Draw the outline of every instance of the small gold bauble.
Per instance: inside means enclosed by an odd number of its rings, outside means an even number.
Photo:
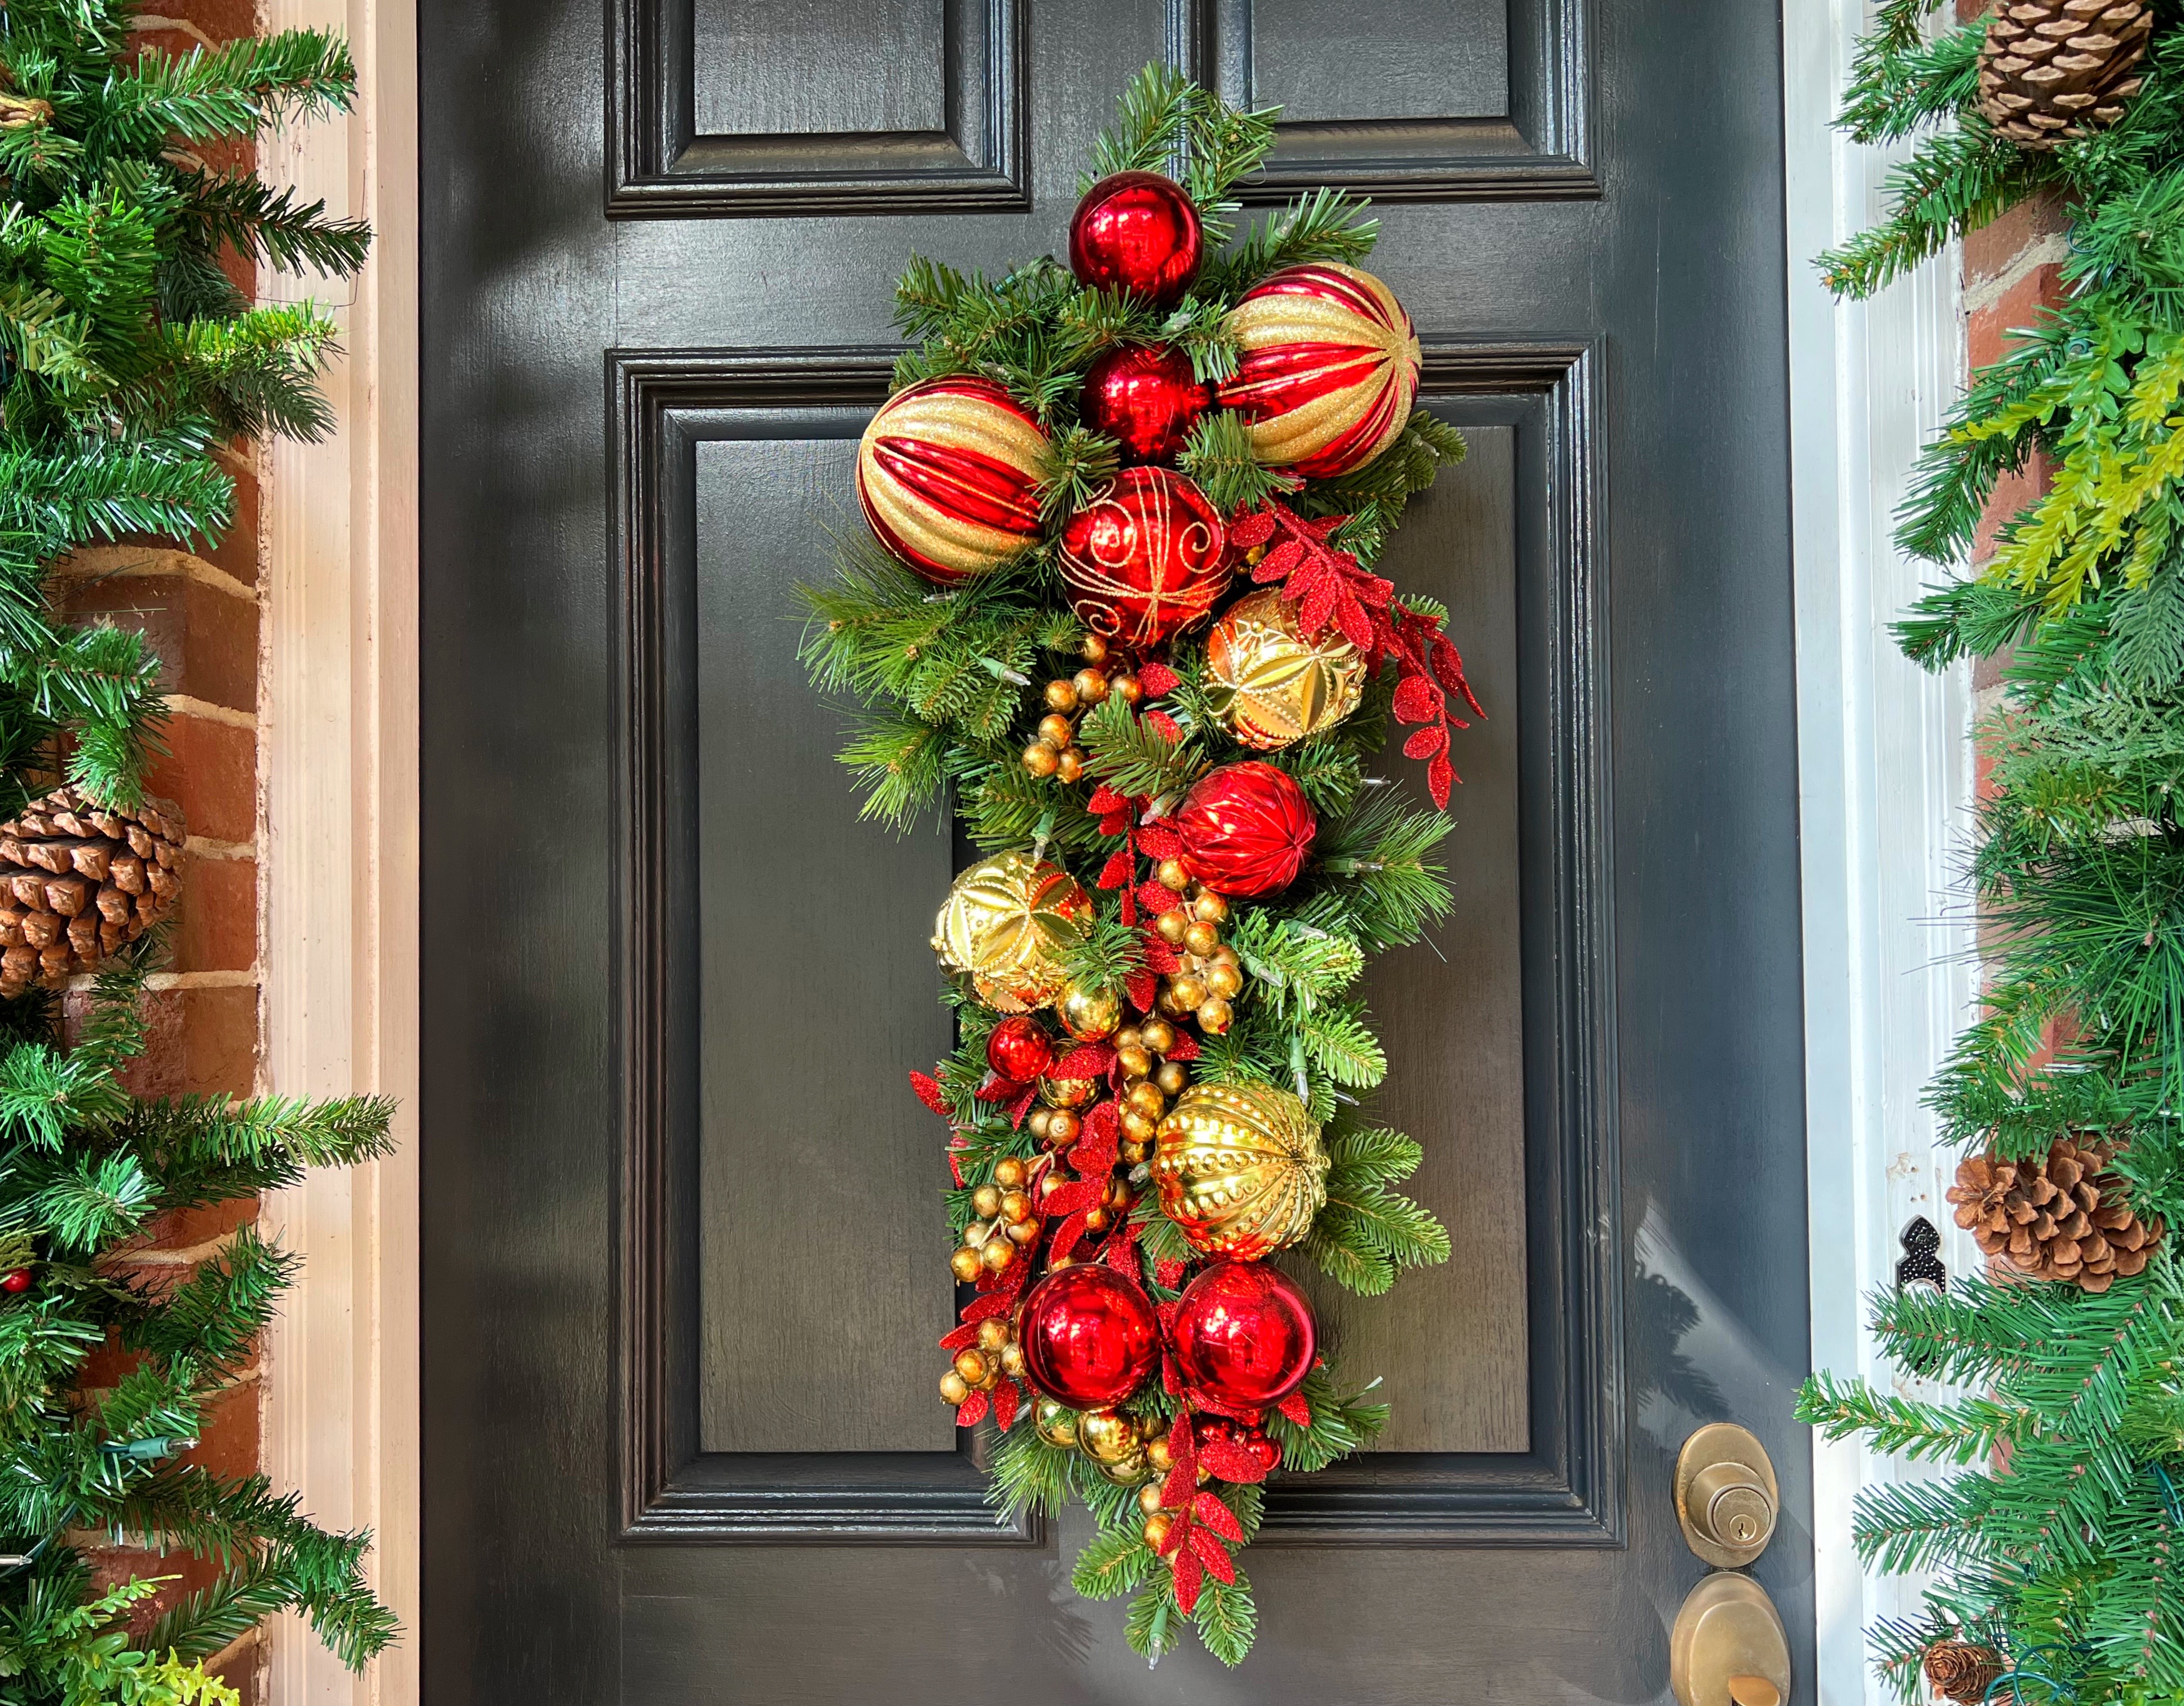
[[[991,1184],[978,1187],[973,1190],[971,1200],[972,1211],[980,1219],[989,1220],[1000,1212],[1002,1192],[999,1187]]]
[[[1029,1197],[1019,1190],[1011,1190],[1003,1193],[1000,1211],[1003,1218],[1011,1224],[1020,1224],[1029,1218],[1033,1213],[1033,1205]]]
[[[1301,1240],[1324,1202],[1328,1163],[1317,1125],[1296,1096],[1269,1085],[1199,1084],[1187,1089],[1161,1124],[1152,1172],[1162,1209],[1194,1248],[1207,1255],[1255,1260]]]
[[[957,1352],[954,1361],[954,1372],[970,1385],[976,1386],[988,1378],[989,1363],[984,1354],[978,1350],[967,1347]]]
[[[1162,1489],[1157,1486],[1148,1484],[1140,1490],[1138,1499],[1139,1507],[1142,1514],[1149,1516],[1156,1513],[1161,1508]]]
[[[1034,1415],[1034,1430],[1045,1443],[1061,1449],[1074,1449],[1078,1443],[1078,1413],[1050,1398],[1041,1397],[1037,1402]]]
[[[1110,694],[1128,705],[1136,705],[1142,700],[1144,689],[1141,682],[1134,675],[1124,673],[1113,677],[1109,684]]]
[[[1110,649],[1106,639],[1098,633],[1088,632],[1079,644],[1079,656],[1088,664],[1096,666],[1104,662],[1109,655]]]
[[[1144,1045],[1156,1054],[1166,1054],[1174,1046],[1177,1034],[1173,1025],[1162,1019],[1153,1017],[1145,1022],[1140,1028]]]
[[[1164,1435],[1148,1441],[1145,1447],[1149,1460],[1156,1470],[1164,1474],[1173,1466],[1173,1449]]]
[[[1218,933],[1215,925],[1202,920],[1189,923],[1184,934],[1184,944],[1190,953],[1202,956],[1209,955],[1220,945]]]
[[[1016,1258],[1016,1251],[1012,1244],[1005,1238],[990,1238],[980,1247],[979,1254],[982,1263],[989,1271],[998,1274],[1006,1270]]]
[[[996,1318],[989,1318],[979,1324],[976,1336],[978,1348],[986,1352],[997,1352],[1011,1341],[1011,1330],[1007,1322]]]
[[[1125,1160],[1134,1165],[1148,1162],[1152,1152],[1152,1145],[1149,1140],[1131,1138],[1119,1145],[1120,1152]]]
[[[1146,1045],[1140,1027],[1126,1025],[1117,1031],[1112,1040],[1113,1046],[1118,1050]]]
[[[1095,705],[1104,701],[1109,693],[1109,684],[1106,676],[1096,668],[1089,667],[1076,673],[1071,683],[1079,704]]]
[[[1089,1232],[1096,1233],[1104,1231],[1111,1222],[1112,1216],[1104,1206],[1096,1206],[1084,1213],[1084,1228]]]
[[[1127,1457],[1113,1463],[1103,1463],[1099,1465],[1101,1475],[1112,1484],[1124,1487],[1134,1486],[1149,1482],[1154,1472],[1145,1452],[1142,1448],[1134,1451]]]
[[[1073,732],[1073,727],[1069,718],[1056,713],[1045,716],[1038,725],[1037,733],[1039,739],[1059,751],[1069,745]]]
[[[1202,889],[1192,900],[1191,910],[1197,919],[1217,925],[1225,922],[1229,914],[1229,906],[1223,896],[1210,889]]]
[[[968,1397],[972,1389],[961,1375],[951,1370],[941,1377],[939,1383],[939,1390],[944,1402],[951,1405],[961,1406]]]
[[[1047,1134],[1049,1118],[1052,1111],[1050,1107],[1040,1106],[1032,1109],[1027,1118],[1026,1127],[1034,1138],[1044,1140]]]
[[[1028,1170],[1023,1159],[1011,1156],[1001,1157],[995,1162],[993,1174],[993,1182],[1006,1190],[1019,1188],[1027,1178]]]
[[[1065,784],[1075,784],[1084,778],[1085,765],[1085,755],[1080,749],[1071,747],[1065,750],[1061,753],[1056,772],[1057,778]]]
[[[1212,995],[1195,1009],[1195,1017],[1201,1031],[1209,1035],[1223,1035],[1232,1024],[1233,1014],[1229,1002],[1217,996]]]
[[[1176,975],[1169,984],[1178,1010],[1186,1012],[1195,1011],[1207,997],[1208,992],[1204,978],[1194,973],[1185,973]]]
[[[1179,1095],[1188,1085],[1190,1079],[1187,1068],[1179,1062],[1167,1062],[1160,1067],[1153,1080],[1165,1096],[1173,1097]]]
[[[1117,1050],[1117,1061],[1126,1079],[1135,1079],[1149,1077],[1154,1071],[1153,1057],[1150,1051],[1141,1045]]]
[[[1120,1117],[1120,1124],[1123,1135],[1133,1143],[1141,1143],[1151,1140],[1156,1136],[1157,1121],[1136,1108],[1125,1107]]]
[[[957,876],[937,921],[933,946],[949,970],[969,973],[981,1001],[1007,1013],[1026,1012],[1055,1001],[1065,986],[1063,956],[1089,931],[1094,905],[1081,886],[1060,867],[1024,851],[1011,851],[980,861]]]
[[[1144,1526],[1143,1536],[1146,1546],[1157,1551],[1167,1538],[1174,1519],[1173,1514],[1162,1510],[1147,1518]]]
[[[1097,1080],[1046,1078],[1041,1080],[1039,1086],[1039,1099],[1049,1107],[1056,1110],[1067,1110],[1080,1107],[1093,1098],[1099,1088]]]
[[[1041,1229],[1037,1220],[1028,1220],[1021,1223],[1008,1224],[1003,1228],[1003,1235],[1011,1242],[1020,1246],[1030,1245],[1039,1236]]]
[[[951,1273],[959,1282],[968,1283],[975,1280],[983,1270],[983,1264],[978,1249],[965,1245],[954,1252],[950,1258]]]
[[[1156,1085],[1147,1080],[1131,1085],[1125,1099],[1128,1106],[1151,1118],[1158,1119],[1166,1110],[1166,1099]]]
[[[1179,945],[1184,943],[1191,923],[1189,915],[1180,906],[1165,910],[1154,919],[1155,928],[1165,942],[1171,945]]]
[[[1012,1341],[1000,1348],[998,1359],[1001,1373],[1011,1379],[1021,1380],[1024,1375],[1025,1358],[1022,1346]]]
[[[1063,992],[1056,1009],[1063,1029],[1078,1041],[1095,1041],[1110,1036],[1119,1028],[1124,1013],[1120,992],[1090,989],[1072,984]]]
[[[1318,639],[1306,640],[1299,624],[1297,605],[1270,587],[1241,599],[1214,625],[1206,646],[1206,683],[1211,706],[1227,723],[1240,744],[1261,750],[1276,750],[1339,723],[1357,708],[1367,673],[1363,655],[1334,627]]]
[[[1082,1131],[1082,1120],[1078,1115],[1067,1109],[1056,1109],[1051,1111],[1047,1127],[1046,1141],[1050,1147],[1057,1150],[1067,1148],[1076,1141]]]
[[[1178,893],[1190,885],[1190,878],[1187,869],[1179,859],[1165,859],[1160,861],[1156,870],[1156,879],[1162,886]]]
[[[1077,709],[1078,697],[1074,688],[1067,678],[1049,681],[1045,689],[1045,700],[1054,712],[1068,713]]]
[[[1078,1415],[1076,1430],[1078,1448],[1095,1461],[1104,1463],[1120,1462],[1142,1448],[1135,1419],[1112,1408],[1086,1410]]]
[[[1244,981],[1240,969],[1234,964],[1217,962],[1208,965],[1203,975],[1207,990],[1214,998],[1232,1001],[1242,990]]]
[[[1054,776],[1060,767],[1061,754],[1057,749],[1042,741],[1034,741],[1026,747],[1022,755],[1022,762],[1026,771],[1034,777],[1041,778]]]

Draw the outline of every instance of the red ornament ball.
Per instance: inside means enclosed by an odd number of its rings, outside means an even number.
[[[26,1268],[20,1268],[0,1276],[0,1290],[9,1293],[19,1294],[28,1290],[33,1283],[34,1276],[31,1270]]]
[[[1055,1058],[1052,1040],[1034,1020],[1025,1014],[1004,1017],[989,1034],[986,1045],[987,1065],[1000,1077],[1020,1084],[1031,1084],[1043,1075]]]
[[[1226,529],[1217,512],[1193,482],[1166,468],[1127,466],[1092,502],[1070,517],[1061,535],[1060,568],[1077,614],[1096,633],[1128,648],[1154,648],[1207,617],[1234,571],[1226,547]]]
[[[1301,1290],[1279,1270],[1262,1263],[1228,1261],[1213,1264],[1189,1285],[1178,1301],[1171,1337],[1178,1368],[1190,1395],[1229,1409],[1254,1410],[1272,1406],[1300,1386],[1313,1365],[1317,1352],[1316,1324],[1308,1302]]]
[[[1034,1285],[1024,1301],[1018,1333],[1028,1377],[1039,1391],[1075,1409],[1105,1408],[1123,1402],[1144,1383],[1157,1363],[1160,1351],[1158,1319],[1143,1289],[1128,1277],[1105,1265],[1084,1263],[1054,1272]]]
[[[1286,772],[1267,762],[1247,761],[1218,767],[1200,778],[1173,818],[1173,827],[1184,843],[1183,861],[1191,878],[1223,895],[1257,896],[1286,888],[1301,873],[1317,830],[1316,816],[1299,784]]]
[[[1095,360],[1086,374],[1080,411],[1085,425],[1118,441],[1124,464],[1169,463],[1178,454],[1208,402],[1207,388],[1195,377],[1188,355],[1176,348],[1139,346],[1115,348]]]
[[[856,484],[861,510],[878,541],[930,582],[949,586],[991,569],[1038,538],[1042,530],[1039,486],[1053,471],[1052,447],[1043,429],[1000,386],[983,378],[960,376],[926,382],[899,392],[876,413],[862,436],[856,462]]]
[[[1217,1414],[1194,1418],[1193,1425],[1194,1439],[1201,1447],[1217,1442],[1225,1443],[1244,1452],[1256,1460],[1262,1471],[1270,1471],[1281,1462],[1281,1447],[1260,1427],[1248,1425]]]
[[[1100,180],[1082,198],[1071,220],[1069,239],[1070,265],[1078,282],[1090,288],[1133,291],[1158,306],[1169,306],[1183,296],[1199,271],[1203,246],[1202,226],[1195,206],[1179,184],[1157,173],[1130,170]]]

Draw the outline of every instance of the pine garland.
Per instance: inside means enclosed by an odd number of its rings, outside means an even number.
[[[1964,1397],[1930,1403],[1822,1373],[1807,1385],[1799,1413],[1828,1433],[1953,1466],[1945,1478],[1873,1487],[1859,1498],[1853,1530],[1860,1556],[1882,1570],[1933,1572],[1921,1614],[1870,1631],[1880,1670],[1907,1701],[1920,1698],[1926,1649],[1945,1640],[1992,1647],[2010,1667],[1998,1689],[2021,1700],[2138,1703],[2184,1692],[2184,1586],[2176,1568],[2184,1519],[2184,1307],[2174,1241],[2184,1220],[2184,1151],[2176,1112],[2184,1082],[2184,843],[2175,793],[2184,770],[2184,33],[2172,8],[2159,12],[2140,92],[2110,127],[2042,151],[2019,151],[1975,107],[1982,22],[1926,35],[1925,0],[1887,0],[1858,56],[1841,123],[1860,141],[1921,140],[1891,181],[1886,218],[1823,259],[1832,287],[1860,297],[2031,193],[2057,192],[2070,208],[2064,297],[1970,382],[1920,461],[1897,536],[1903,550],[1943,566],[1961,563],[2002,478],[2044,458],[2049,488],[2003,525],[1992,562],[1936,586],[1898,624],[1906,655],[1928,666],[2004,654],[2002,704],[1979,731],[1992,767],[1969,873],[1987,922],[1985,1005],[1929,1092],[1947,1139],[2001,1160],[2042,1158],[2064,1136],[2109,1150],[2137,1217],[2170,1228],[2144,1272],[2096,1291],[2066,1284],[1953,1277],[1946,1296],[1916,1287],[1875,1299],[1874,1323],[1883,1352],[1905,1372],[1959,1387]]]
[[[896,324],[913,345],[895,364],[896,387],[967,374],[998,382],[1048,432],[1056,465],[1040,492],[1044,538],[997,569],[939,589],[863,534],[837,540],[835,577],[805,592],[810,618],[803,656],[816,686],[847,701],[854,733],[842,753],[871,816],[898,828],[950,811],[986,853],[1028,850],[1067,868],[1097,900],[1097,917],[1062,965],[1072,990],[1150,1002],[1156,955],[1145,838],[1212,767],[1255,756],[1293,777],[1318,817],[1311,862],[1290,887],[1237,906],[1223,927],[1245,981],[1227,1028],[1190,1038],[1193,1083],[1275,1087],[1295,1094],[1324,1127],[1328,1201],[1292,1254],[1354,1292],[1378,1296],[1407,1268],[1447,1260],[1450,1239],[1432,1213],[1399,1190],[1424,1158],[1418,1144],[1371,1118],[1370,1097],[1389,1068],[1357,984],[1368,955],[1418,940],[1453,904],[1439,851],[1450,822],[1378,775],[1393,715],[1421,728],[1406,748],[1446,794],[1446,694],[1468,694],[1436,607],[1394,604],[1368,569],[1408,503],[1464,451],[1461,436],[1421,410],[1369,464],[1346,478],[1307,481],[1257,460],[1243,417],[1217,405],[1201,415],[1176,465],[1231,525],[1250,517],[1271,536],[1277,512],[1311,544],[1254,548],[1248,560],[1315,581],[1348,633],[1388,612],[1362,704],[1339,724],[1271,754],[1242,750],[1216,709],[1203,633],[1184,635],[1144,661],[1144,703],[1112,694],[1073,724],[1083,774],[1067,782],[1028,772],[1022,759],[1048,678],[1073,672],[1086,633],[1063,596],[1053,534],[1115,475],[1117,446],[1087,429],[1076,413],[1088,366],[1117,344],[1159,344],[1185,351],[1201,382],[1236,371],[1228,314],[1245,293],[1278,267],[1364,259],[1377,232],[1363,203],[1336,190],[1316,190],[1236,236],[1234,192],[1272,146],[1273,112],[1239,111],[1156,65],[1132,81],[1084,183],[1123,170],[1171,173],[1200,213],[1209,251],[1187,295],[1164,310],[1134,296],[1085,288],[1050,259],[990,278],[913,255],[898,285]],[[1085,1503],[1100,1530],[1075,1563],[1072,1581],[1087,1597],[1125,1599],[1128,1643],[1155,1660],[1191,1631],[1223,1663],[1240,1662],[1257,1627],[1250,1582],[1231,1555],[1256,1532],[1263,1496],[1231,1457],[1201,1492],[1168,1500],[1195,1529],[1188,1560],[1150,1545],[1136,1490],[1111,1484],[1085,1455],[1041,1438],[1012,1385],[1005,1401],[972,1394],[962,1419],[999,1430],[989,1449],[993,1503],[1005,1513]],[[1000,1178],[1021,1179],[1043,1146],[1022,1123],[1028,1087],[996,1090],[986,1050],[998,1017],[964,983],[952,990],[960,1041],[917,1090],[951,1127],[948,1219],[959,1243]],[[1309,1472],[1369,1445],[1388,1414],[1323,1361],[1263,1424],[1287,1470]],[[1129,1269],[1151,1299],[1167,1304],[1204,1258],[1164,1213],[1140,1164],[1128,1223],[1100,1259]],[[1127,1413],[1188,1423],[1177,1391],[1156,1378],[1124,1403]],[[1004,1300],[982,1293],[950,1350],[968,1335]]]
[[[163,1706],[238,1700],[203,1664],[269,1615],[294,1608],[344,1662],[359,1668],[397,1633],[362,1575],[368,1535],[321,1530],[259,1476],[226,1477],[182,1460],[214,1404],[243,1374],[295,1263],[246,1227],[178,1280],[129,1260],[158,1217],[295,1183],[309,1167],[349,1164],[387,1152],[390,1108],[383,1101],[136,1097],[122,1077],[145,1043],[141,981],[161,946],[152,936],[106,965],[69,1045],[55,998],[34,990],[0,1011],[0,1551],[22,1561],[0,1566],[0,1702],[14,1706],[111,1700]],[[132,0],[8,0],[0,50],[0,813],[65,780],[110,803],[134,804],[159,741],[159,661],[127,630],[67,625],[47,598],[49,566],[81,546],[143,533],[209,543],[232,520],[235,489],[220,454],[238,436],[315,437],[331,421],[314,376],[334,348],[334,324],[311,304],[251,307],[220,266],[231,251],[276,270],[353,273],[364,261],[369,231],[248,175],[207,169],[197,148],[345,109],[354,94],[354,69],[338,39],[302,31],[176,55],[131,49]],[[145,1621],[142,1610],[171,1575],[98,1586],[76,1537],[92,1535],[214,1559],[213,1580]],[[86,1356],[109,1343],[130,1354],[129,1370],[107,1388],[82,1385]]]

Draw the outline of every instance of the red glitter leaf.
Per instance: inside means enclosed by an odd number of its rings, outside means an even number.
[[[1120,836],[1127,833],[1129,827],[1129,817],[1127,811],[1116,811],[1101,817],[1096,827],[1101,835],[1108,837]]]
[[[1428,784],[1429,792],[1437,807],[1446,809],[1454,777],[1451,766],[1445,754],[1434,758],[1428,767]]]
[[[1148,661],[1140,666],[1138,673],[1144,696],[1150,699],[1160,698],[1173,691],[1180,683],[1181,677],[1167,665],[1155,661]]]
[[[1157,710],[1147,710],[1141,713],[1141,719],[1145,725],[1171,744],[1179,743],[1183,738],[1181,728],[1165,713]]]
[[[1187,1032],[1178,1030],[1173,1045],[1165,1051],[1164,1058],[1169,1062],[1187,1062],[1199,1059],[1201,1052],[1197,1039]]]
[[[1119,1110],[1112,1101],[1100,1102],[1084,1119],[1084,1131],[1086,1137],[1110,1144],[1118,1142],[1119,1129]]]
[[[1474,713],[1483,717],[1485,714],[1467,679],[1457,648],[1446,637],[1436,633],[1429,649],[1430,665],[1435,675],[1448,690],[1460,695]]]
[[[975,1324],[982,1320],[1009,1313],[1014,1307],[1012,1296],[1000,1291],[991,1291],[975,1297],[961,1311],[961,1319],[967,1324]]]
[[[1285,579],[1303,559],[1303,546],[1295,539],[1286,539],[1272,549],[1253,569],[1252,578],[1255,583],[1262,584]]]
[[[1282,1399],[1276,1407],[1279,1413],[1294,1424],[1301,1428],[1309,1428],[1312,1421],[1312,1412],[1308,1402],[1301,1391],[1294,1391]]]
[[[1271,510],[1262,510],[1240,514],[1232,520],[1228,529],[1228,539],[1232,547],[1239,550],[1249,550],[1266,543],[1273,538],[1276,529],[1275,519]]]
[[[1233,1583],[1235,1578],[1235,1568],[1232,1557],[1218,1539],[1204,1526],[1193,1526],[1188,1539],[1191,1553],[1202,1562],[1207,1573],[1225,1584]]]
[[[1128,798],[1102,782],[1086,800],[1086,811],[1096,816],[1104,816],[1123,811],[1128,806]]]
[[[1409,724],[1423,723],[1437,717],[1440,709],[1440,698],[1432,683],[1424,676],[1407,673],[1398,685],[1392,704],[1393,713],[1399,722]]]
[[[967,1323],[943,1336],[938,1342],[940,1349],[953,1351],[967,1348],[974,1344],[978,1335],[978,1326],[976,1323]]]
[[[1149,879],[1139,885],[1136,892],[1140,904],[1150,914],[1156,915],[1178,904],[1175,893],[1156,881]]]
[[[1448,737],[1445,728],[1434,724],[1417,729],[1407,737],[1401,749],[1405,756],[1415,760],[1429,760],[1446,750]]]
[[[965,1183],[960,1162],[960,1155],[969,1148],[961,1134],[958,1133],[951,1140],[949,1146],[948,1157],[950,1174],[955,1185],[961,1189]]]
[[[937,1080],[932,1076],[922,1072],[912,1071],[908,1075],[912,1089],[921,1101],[932,1111],[944,1119],[952,1118],[951,1112]]]
[[[1128,1237],[1120,1233],[1110,1239],[1102,1259],[1110,1268],[1134,1280],[1137,1274],[1137,1258],[1135,1251]]]
[[[1157,991],[1156,977],[1149,969],[1131,973],[1125,979],[1125,990],[1131,1005],[1139,1012],[1150,1012],[1155,1005]]]
[[[1268,1471],[1254,1454],[1225,1439],[1210,1439],[1200,1447],[1200,1457],[1217,1478],[1234,1483],[1259,1483],[1264,1480]]]
[[[1177,1606],[1186,1616],[1193,1611],[1203,1585],[1203,1565],[1192,1550],[1178,1547],[1171,1560]]]
[[[1126,887],[1123,891],[1119,900],[1118,915],[1122,923],[1127,926],[1134,926],[1138,922],[1139,915],[1135,891]]]
[[[1024,1087],[1021,1083],[990,1071],[974,1095],[977,1100],[991,1103],[1006,1103],[1022,1093]]]
[[[1118,850],[1111,856],[1103,867],[1097,879],[1097,886],[1102,889],[1110,889],[1126,886],[1131,882],[1134,873],[1134,861],[1131,853],[1126,850]]]
[[[1224,1502],[1211,1491],[1201,1490],[1196,1495],[1191,1508],[1197,1520],[1221,1538],[1241,1544],[1245,1538],[1241,1525],[1234,1514]]]
[[[1011,1129],[1020,1129],[1035,1098],[1036,1085],[1024,1085],[1016,1101],[1008,1107]]]
[[[1336,598],[1335,621],[1345,638],[1361,651],[1371,649],[1373,635],[1373,626],[1353,589],[1346,588]]]
[[[1021,1399],[1020,1391],[1013,1381],[1004,1379],[998,1383],[993,1396],[994,1417],[998,1428],[1005,1432],[1011,1428],[1017,1413]]]
[[[1324,633],[1333,611],[1336,588],[1332,582],[1320,579],[1313,584],[1302,598],[1298,617],[1300,627],[1307,638],[1318,638]]]
[[[1076,1219],[1080,1211],[1096,1206],[1105,1196],[1105,1181],[1079,1180],[1061,1185],[1045,1197],[1041,1206],[1046,1216],[1066,1215]]]
[[[1180,970],[1180,962],[1173,950],[1156,934],[1147,931],[1145,934],[1145,962],[1147,971],[1159,974],[1173,974]]]
[[[1185,850],[1180,835],[1170,825],[1161,823],[1142,826],[1134,837],[1138,850],[1147,857],[1158,860],[1182,857]]]
[[[957,1427],[973,1427],[988,1414],[990,1401],[984,1391],[972,1391],[958,1408],[956,1419]]]
[[[1050,1272],[1054,1263],[1070,1254],[1084,1232],[1084,1213],[1081,1211],[1068,1215],[1051,1240],[1048,1258]]]
[[[1156,1261],[1155,1269],[1155,1275],[1159,1285],[1167,1289],[1176,1289],[1186,1269],[1187,1264],[1183,1261],[1169,1258]]]
[[[1115,1167],[1117,1157],[1118,1145],[1115,1136],[1096,1137],[1088,1133],[1069,1152],[1069,1163],[1087,1180],[1103,1179]]]
[[[1115,1050],[1106,1042],[1082,1043],[1046,1070],[1046,1077],[1056,1079],[1095,1079],[1104,1077],[1115,1060]]]

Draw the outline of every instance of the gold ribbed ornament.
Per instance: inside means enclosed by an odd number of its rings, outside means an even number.
[[[1282,1090],[1254,1084],[1196,1084],[1187,1089],[1159,1125],[1152,1172],[1162,1209],[1195,1251],[1240,1260],[1255,1260],[1300,1240],[1324,1203],[1328,1162],[1316,1123],[1299,1098]]]
[[[1217,622],[1209,638],[1206,660],[1210,703],[1241,744],[1262,750],[1275,750],[1341,722],[1359,704],[1366,673],[1364,655],[1334,627],[1318,641],[1306,638],[1298,621],[1297,605],[1271,586],[1238,600]]]
[[[932,946],[948,969],[969,973],[981,1001],[1004,1012],[1023,1012],[1050,1004],[1065,990],[1064,956],[1089,930],[1093,905],[1083,888],[1061,867],[1022,851],[1011,851],[981,861],[959,874],[938,917]]]

